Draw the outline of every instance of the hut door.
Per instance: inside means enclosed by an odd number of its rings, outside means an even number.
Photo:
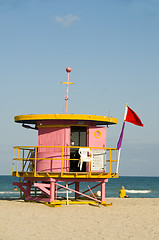
[[[89,127],[89,147],[96,147],[94,148],[101,147],[106,147],[106,127]],[[93,149],[92,151],[94,155],[94,158],[92,162],[91,169],[92,172],[101,172],[106,171],[106,166],[105,168],[106,161],[106,157],[105,150],[99,149]]]
[[[87,129],[86,127],[76,126],[72,126],[71,129],[70,146],[87,146]],[[80,170],[78,166],[78,161],[76,160],[71,160],[70,163],[70,171],[75,172],[79,172]],[[70,159],[79,159],[78,148],[71,148],[70,153]],[[86,170],[86,163],[84,163],[82,168],[82,172],[85,172]]]

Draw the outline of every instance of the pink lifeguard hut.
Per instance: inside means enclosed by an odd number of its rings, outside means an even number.
[[[48,114],[20,115],[15,117],[15,122],[21,123],[23,127],[30,128],[38,131],[38,146],[17,146],[13,148],[13,162],[12,175],[18,177],[19,177],[19,182],[12,183],[19,188],[24,199],[28,201],[43,202],[56,206],[63,204],[92,203],[92,201],[95,203],[106,205],[105,190],[105,184],[108,180],[108,178],[118,178],[118,173],[115,168],[118,164],[118,148],[107,148],[106,143],[106,131],[108,126],[117,123],[117,118],[93,115],[67,114],[68,94],[69,84],[74,84],[69,81],[69,73],[71,72],[71,68],[67,68],[66,70],[68,74],[67,82],[62,83],[67,85],[67,88],[65,100],[66,100],[66,114]],[[87,183],[87,188],[85,191],[81,191],[80,186],[81,181]],[[59,189],[64,189],[66,193],[66,196],[62,198],[58,195]],[[96,194],[92,190],[100,185],[100,190]],[[69,191],[74,192],[74,197],[69,198]],[[91,187],[88,185],[91,181]],[[94,184],[92,187],[92,181]]]

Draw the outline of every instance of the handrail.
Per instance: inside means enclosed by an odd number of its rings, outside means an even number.
[[[113,150],[117,150],[117,148],[113,148],[103,147],[93,147],[85,146],[87,147],[81,146],[16,146],[12,148],[17,148],[21,149],[25,148],[25,150],[28,150],[36,148],[63,148],[61,147],[66,148],[83,148],[98,149],[104,149],[111,150],[109,149]]]
[[[60,172],[62,177],[65,172],[64,171],[64,161],[79,161],[79,159],[74,159],[70,158],[70,151],[64,151],[64,149],[70,149],[86,148],[90,148],[90,150],[104,150],[104,154],[106,155],[105,162],[105,166],[107,162],[108,165],[109,163],[109,169],[107,173],[112,174],[112,163],[114,163],[118,164],[118,149],[116,148],[96,147],[91,147],[71,146],[17,146],[13,148],[13,158],[12,173],[13,173],[17,174],[15,175],[20,177],[19,172],[28,173],[33,171],[33,175],[35,178],[38,174],[37,169],[37,165],[38,161],[42,160],[45,161],[49,161],[53,162],[53,161],[57,160],[61,161]],[[61,151],[47,152],[51,154],[55,153],[58,155],[47,157],[38,157],[38,149],[40,149],[41,148],[46,148],[44,149],[50,148],[57,149],[61,149]],[[86,174],[92,175],[92,166],[91,168],[92,163],[90,161],[89,166],[89,171],[88,168]],[[116,151],[116,154],[115,159],[112,159],[112,151]],[[99,172],[100,176],[102,173],[105,174],[106,172],[104,168],[103,172],[100,171]],[[21,161],[22,163],[22,167],[21,172],[19,169],[21,166]],[[49,170],[48,173],[50,173]],[[43,153],[45,152],[40,152]]]

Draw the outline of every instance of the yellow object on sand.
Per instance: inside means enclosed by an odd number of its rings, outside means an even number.
[[[124,188],[122,188],[119,192],[119,198],[124,198],[126,196],[126,192]]]

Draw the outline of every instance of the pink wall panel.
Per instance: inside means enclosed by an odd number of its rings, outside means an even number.
[[[69,127],[65,128],[52,128],[48,127],[50,128],[39,128],[38,131],[38,147],[39,145],[38,152],[38,158],[49,158],[49,160],[39,160],[37,163],[37,171],[41,171],[60,172],[61,170],[61,160],[55,160],[51,161],[50,158],[53,159],[61,158],[62,154],[62,148],[55,148],[39,147],[42,146],[66,146],[70,145],[70,129]],[[63,171],[69,171],[69,161],[65,160],[63,162]],[[64,149],[64,158],[70,158],[70,149]]]

